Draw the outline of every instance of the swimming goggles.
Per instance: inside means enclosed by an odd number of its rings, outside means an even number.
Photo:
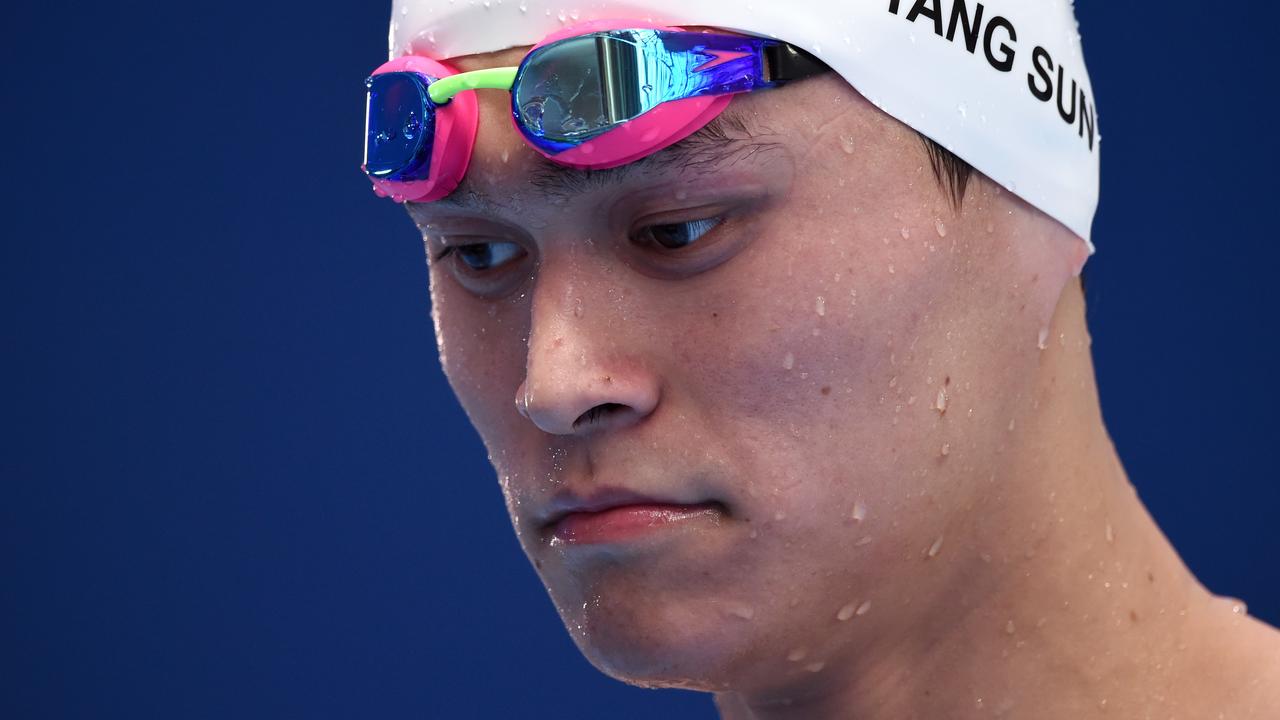
[[[437,60],[410,54],[383,64],[368,79],[365,158],[362,166],[380,196],[391,196],[396,202],[437,200],[451,193],[461,181],[469,165],[478,126],[478,106],[472,89],[503,89],[511,92],[511,116],[518,132],[533,149],[560,165],[601,170],[635,161],[683,139],[711,121],[727,107],[733,94],[778,86],[828,69],[817,58],[787,43],[762,38],[657,26],[639,21],[598,21],[562,30],[538,43],[517,66],[460,73]]]

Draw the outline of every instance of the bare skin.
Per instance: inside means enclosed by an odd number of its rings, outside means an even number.
[[[707,690],[725,719],[823,718],[1272,718],[1280,715],[1280,633],[1198,584],[1133,492],[1100,416],[1078,272],[1084,244],[1059,224],[982,177],[972,182],[959,212],[938,188],[916,135],[871,105],[833,74],[735,99],[724,135],[621,173],[558,181],[511,127],[506,93],[482,93],[481,128],[465,187],[446,201],[410,207],[433,258],[448,246],[471,246],[479,272],[457,251],[430,266],[433,317],[445,375],[487,447],[519,538],[582,652],[602,671],[631,684]],[[630,542],[596,545],[555,543],[546,524],[556,497],[588,496],[602,488],[621,489],[676,504],[714,503],[712,508]],[[654,230],[708,218],[711,229],[675,252],[655,242]],[[455,60],[461,70],[517,64],[523,49]]]

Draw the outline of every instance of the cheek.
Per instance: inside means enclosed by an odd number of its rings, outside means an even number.
[[[769,566],[751,577],[790,578],[795,568],[815,569],[815,557],[863,557],[865,562],[818,568],[822,597],[845,595],[847,586],[895,586],[889,568],[903,557],[927,553],[946,522],[944,510],[975,486],[953,480],[978,474],[999,442],[992,417],[1007,418],[1005,380],[1021,371],[1026,355],[1007,342],[1004,316],[1017,317],[1014,295],[994,297],[966,270],[974,254],[970,228],[938,226],[952,220],[949,211],[920,213],[921,198],[908,196],[900,210],[890,206],[876,212],[779,213],[813,220],[768,228],[725,278],[726,291],[706,304],[701,328],[689,328],[676,339],[683,391],[703,414],[701,422],[732,460],[740,507],[756,529],[760,552],[753,560]]]
[[[520,290],[505,300],[482,302],[470,296],[452,280],[446,267],[432,267],[431,272],[431,293],[432,315],[441,367],[456,397],[492,455],[496,458],[498,449],[508,450],[513,443],[517,424],[524,420],[515,409],[516,391],[524,375],[528,318],[518,310],[523,301]]]
[[[810,217],[811,223],[775,223],[733,266],[724,283],[732,289],[706,303],[701,326],[677,336],[677,351],[693,405],[715,415],[709,427],[733,427],[731,441],[741,446],[741,456],[764,464],[748,489],[762,495],[783,495],[793,488],[821,494],[833,486],[818,481],[825,479],[844,489],[858,476],[883,476],[897,466],[901,449],[912,447],[937,419],[924,386],[930,370],[922,352],[940,318],[941,299],[950,292],[944,251],[906,248],[899,234],[905,225],[889,212],[881,219],[834,214],[829,210],[826,217],[795,211],[778,213],[786,217]],[[939,364],[933,382],[941,386],[946,369]],[[884,241],[890,231],[896,239]]]

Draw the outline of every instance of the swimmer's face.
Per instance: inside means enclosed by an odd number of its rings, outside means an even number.
[[[1031,401],[1039,335],[1070,272],[1050,247],[1057,231],[1035,209],[975,178],[958,216],[935,180],[919,137],[830,74],[733,99],[722,133],[697,139],[624,170],[581,175],[550,170],[510,126],[508,94],[484,90],[477,146],[464,188],[446,201],[411,207],[433,258],[449,246],[469,246],[430,264],[432,307],[443,370],[489,452],[520,541],[584,654],[603,671],[629,682],[714,689],[819,677],[826,668],[910,632],[935,606],[957,602],[953,591],[1014,519],[999,515],[1003,453],[1018,440],[1009,423]],[[460,70],[517,64],[522,50],[458,60]],[[620,504],[632,508],[563,517],[564,511]]]

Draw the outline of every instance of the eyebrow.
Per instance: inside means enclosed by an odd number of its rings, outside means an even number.
[[[760,153],[780,147],[782,143],[765,139],[776,134],[745,117],[743,113],[730,110],[720,114],[700,129],[678,142],[653,154],[622,166],[606,169],[582,169],[565,166],[540,156],[527,181],[547,199],[565,199],[609,185],[618,184],[635,175],[643,173],[693,173],[699,175],[710,175],[749,159]],[[468,176],[449,196],[434,202],[465,208],[496,208],[500,205],[485,193],[477,189]]]

